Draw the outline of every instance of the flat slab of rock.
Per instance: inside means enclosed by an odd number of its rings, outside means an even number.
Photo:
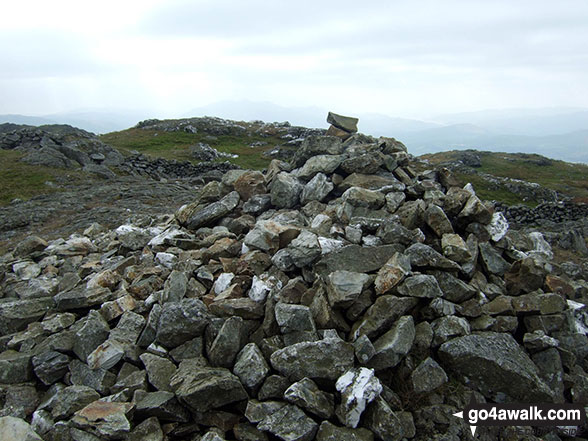
[[[286,405],[260,422],[257,427],[260,430],[269,432],[284,441],[309,441],[313,439],[318,428],[318,424],[304,413],[301,409],[294,405]]]
[[[218,201],[204,206],[189,206],[183,207],[176,213],[176,217],[181,225],[189,229],[195,230],[203,226],[207,226],[212,224],[216,221],[227,215],[236,208],[240,200],[240,196],[237,191],[233,191]]]
[[[346,371],[353,367],[354,361],[354,347],[349,343],[335,339],[325,339],[320,341],[310,342],[303,342],[288,346],[273,353],[271,357],[271,363],[273,367],[283,375],[295,380],[300,380],[306,377],[317,379],[326,379],[335,380]]]
[[[345,131],[349,133],[353,133],[357,132],[357,124],[360,119],[353,117],[343,116],[329,111],[327,118],[327,122],[340,129]]]
[[[82,409],[75,413],[71,421],[73,425],[80,428],[89,430],[102,438],[111,439],[120,439],[126,434],[130,432],[131,424],[129,420],[130,414],[134,409],[134,404],[128,403],[95,401]]]
[[[397,252],[402,252],[403,248],[400,244],[366,247],[356,245],[349,245],[334,251],[326,255],[315,264],[315,271],[324,278],[334,271],[343,270],[360,273],[367,273],[377,271]]]

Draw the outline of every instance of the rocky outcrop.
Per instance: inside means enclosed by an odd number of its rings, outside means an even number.
[[[583,402],[588,394],[588,341],[587,284],[580,271],[572,278],[551,275],[550,247],[540,234],[508,233],[506,223],[469,188],[451,187],[446,175],[416,173],[402,144],[391,138],[372,139],[355,134],[344,141],[336,137],[307,137],[290,164],[272,161],[266,173],[231,171],[194,192],[193,200],[157,225],[122,225],[112,230],[95,226],[82,234],[56,240],[29,238],[0,259],[0,401],[3,422],[47,441],[108,439],[201,440],[237,439],[326,440],[336,439],[391,440],[470,439],[470,430],[453,414],[463,409],[473,394],[478,401]],[[480,440],[506,438],[506,429],[480,430]],[[321,191],[303,191],[319,175]]]

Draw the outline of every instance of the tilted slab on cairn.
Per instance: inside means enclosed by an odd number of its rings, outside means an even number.
[[[447,170],[426,170],[410,158],[401,142],[391,138],[374,138],[356,133],[357,120],[330,114],[336,137],[291,129],[292,136],[305,136],[289,164],[273,160],[266,172],[235,170],[194,190],[194,201],[164,220],[148,217],[139,225],[124,225],[112,231],[95,225],[82,235],[52,241],[29,237],[0,259],[0,411],[1,423],[30,438],[79,440],[118,439],[287,440],[298,441],[466,439],[467,428],[452,414],[464,408],[472,394],[482,394],[487,401],[526,402],[584,402],[588,394],[588,313],[582,295],[588,287],[579,270],[573,281],[548,262],[552,252],[540,233],[510,232],[503,218],[476,196],[472,186],[457,187]]]

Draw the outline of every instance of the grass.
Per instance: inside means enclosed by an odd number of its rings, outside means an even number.
[[[127,130],[101,135],[100,140],[120,150],[124,154],[129,154],[132,149],[148,155],[169,159],[186,160],[195,163],[200,162],[190,157],[189,147],[200,142],[208,144],[221,152],[237,154],[238,158],[220,158],[221,161],[227,160],[243,168],[260,170],[267,167],[270,160],[262,156],[262,153],[281,143],[281,140],[275,137],[263,137],[253,134],[249,136],[239,136],[221,135],[213,139],[207,139],[207,133],[199,133],[193,134],[179,131],[169,132],[156,130],[131,128]],[[257,141],[265,141],[267,145],[259,147],[249,147],[250,144]]]
[[[535,154],[482,152],[474,152],[480,157],[481,167],[474,169],[476,172],[485,173],[500,177],[512,178],[537,183],[545,187],[567,195],[580,201],[588,199],[588,165],[569,163],[562,161],[550,159]],[[529,205],[534,205],[529,201],[524,201],[517,195],[500,186],[491,183],[474,173],[455,173],[456,177],[463,183],[471,182],[477,192],[485,199],[504,201],[509,204],[523,203]],[[454,151],[424,155],[420,158],[427,159],[430,163],[437,164],[458,160],[461,152]]]
[[[53,186],[49,183],[56,180],[59,181],[66,179],[73,184],[80,182],[83,178],[82,172],[27,164],[19,160],[25,155],[18,151],[0,149],[0,161],[2,164],[2,173],[0,173],[0,206],[8,205],[15,198],[26,200],[38,195],[59,191],[59,188]]]

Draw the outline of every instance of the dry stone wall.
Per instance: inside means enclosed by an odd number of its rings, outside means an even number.
[[[404,146],[392,138],[371,139],[352,134],[345,140],[330,136],[308,136],[288,164],[274,159],[266,172],[232,170],[201,188],[193,203],[182,206],[167,223],[147,228],[127,224],[109,232],[93,226],[82,234],[49,242],[31,235],[0,261],[0,425],[15,427],[31,439],[56,440],[320,440],[472,440],[470,429],[452,414],[463,409],[473,395],[478,401],[584,403],[588,400],[588,345],[587,282],[578,276],[573,280],[553,274],[549,246],[541,235],[512,234],[504,217],[484,204],[469,185],[459,189],[447,172],[414,173]],[[478,429],[478,439],[539,440],[531,435],[517,435],[513,428]],[[554,427],[550,440],[563,439]]]

